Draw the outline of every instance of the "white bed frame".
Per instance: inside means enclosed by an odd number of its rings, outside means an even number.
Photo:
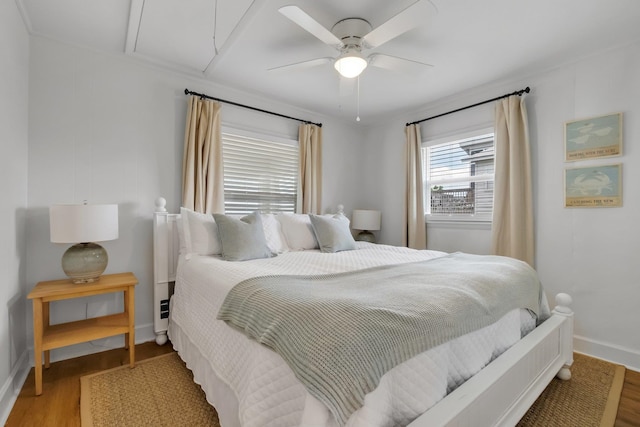
[[[573,313],[569,306],[573,302],[568,294],[557,294],[556,305],[551,317],[504,353],[413,422],[409,427],[466,426],[514,426],[555,376],[567,381],[571,376],[570,368],[573,362]],[[154,327],[157,343],[162,346],[167,340],[169,301],[175,280],[179,248],[177,225],[178,214],[167,213],[165,199],[157,198],[153,222],[154,250]]]

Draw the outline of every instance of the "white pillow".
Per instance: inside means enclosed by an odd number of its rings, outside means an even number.
[[[288,251],[288,247],[285,238],[282,233],[281,223],[277,220],[275,214],[261,214],[262,223],[267,244],[270,250],[274,253],[282,253]]]
[[[184,230],[184,221],[182,220],[182,216],[178,216],[177,220],[176,221],[176,227],[178,236],[179,244],[179,253],[182,254],[186,254],[188,253]]]
[[[312,227],[310,217],[306,214],[299,214],[283,213],[276,216],[282,227],[282,232],[285,237],[289,250],[293,251],[313,249],[317,249],[319,247]]]
[[[183,234],[186,252],[189,253],[195,253],[201,255],[219,255],[222,251],[217,226],[212,215],[200,213],[181,207],[180,211],[183,224]]]

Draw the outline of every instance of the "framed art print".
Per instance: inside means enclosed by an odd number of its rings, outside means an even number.
[[[618,156],[622,154],[622,113],[615,113],[613,114],[569,122],[565,123],[565,161],[572,161],[595,158]]]
[[[565,169],[565,207],[622,207],[622,164],[615,164],[613,165],[594,166]]]

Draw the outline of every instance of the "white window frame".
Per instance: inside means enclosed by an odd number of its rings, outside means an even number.
[[[430,214],[431,187],[435,184],[428,182],[427,167],[429,160],[428,154],[429,152],[428,148],[437,145],[473,139],[487,135],[493,134],[495,139],[494,127],[490,126],[478,129],[452,134],[448,136],[439,138],[423,140],[421,144],[423,151],[423,167],[422,174],[423,178],[424,196],[425,222],[434,225],[458,224],[475,225],[485,228],[491,225],[493,209],[492,204],[492,213],[464,214]],[[480,176],[480,180],[486,180],[486,176]],[[493,175],[489,181],[495,182],[495,178]],[[495,165],[495,154],[494,156],[494,167]]]
[[[223,125],[221,129],[223,149],[223,162],[225,161],[224,156],[225,139],[227,135],[231,135],[243,138],[252,139],[265,142],[265,144],[269,144],[269,143],[290,145],[296,148],[296,152],[299,152],[299,142],[296,140],[282,136],[278,136],[266,133],[259,132]],[[299,190],[299,162],[296,158],[295,164],[296,166],[295,175],[295,184],[296,190],[293,198],[294,200],[293,208],[290,212],[295,213],[297,208],[297,193]],[[240,213],[237,211],[228,210],[226,196],[227,192],[226,183],[225,186],[225,213]],[[262,212],[267,213],[272,212],[268,210],[261,210]],[[284,212],[282,210],[273,212]],[[226,180],[227,176],[225,176],[225,184]]]

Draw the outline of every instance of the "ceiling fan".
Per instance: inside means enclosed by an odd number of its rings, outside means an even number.
[[[360,18],[348,18],[339,21],[329,30],[320,24],[313,18],[297,6],[293,5],[284,6],[279,9],[280,13],[326,44],[334,48],[340,52],[337,57],[324,57],[271,68],[271,70],[307,68],[333,62],[335,68],[342,77],[353,78],[359,76],[368,65],[394,70],[410,64],[414,65],[431,67],[431,65],[422,62],[380,53],[372,53],[365,57],[362,52],[380,46],[417,26],[425,21],[434,6],[429,0],[419,0],[374,29],[367,20]]]

